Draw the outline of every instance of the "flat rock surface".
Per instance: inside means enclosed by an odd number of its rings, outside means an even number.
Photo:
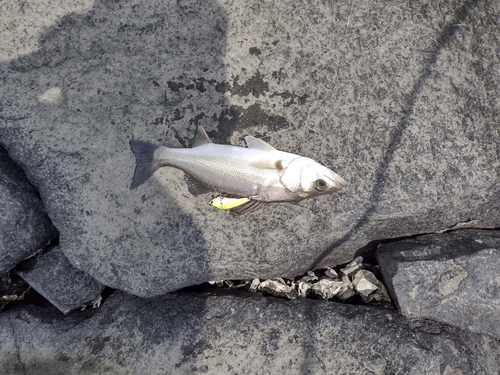
[[[292,277],[318,267],[351,261],[356,250],[374,240],[433,232],[458,225],[500,227],[499,139],[500,83],[499,1],[454,1],[432,4],[400,2],[382,3],[357,0],[334,2],[181,0],[123,1],[31,1],[29,6],[10,0],[1,3],[0,40],[1,51],[0,139],[39,190],[54,225],[61,231],[60,247],[72,263],[105,284],[142,296],[150,296],[211,280]],[[304,201],[298,204],[275,204],[238,220],[208,206],[210,195],[190,196],[181,171],[165,167],[136,191],[129,191],[135,161],[128,145],[129,139],[142,139],[172,147],[188,147],[199,123],[216,142],[243,145],[243,135],[260,136],[278,149],[308,156],[330,167],[350,183],[342,193]]]
[[[500,340],[500,231],[484,231],[468,229],[443,234],[427,235],[415,238],[381,245],[377,251],[377,257],[384,280],[390,293],[403,315],[416,318],[426,318],[454,325],[473,332],[489,334]]]
[[[500,342],[487,335],[478,335],[424,320],[413,322],[391,311],[361,306],[346,305],[325,301],[303,299],[288,301],[242,294],[181,294],[143,299],[117,292],[109,298],[93,317],[89,311],[74,313],[65,317],[50,307],[31,306],[17,307],[0,315],[0,356],[3,370],[11,374],[163,374],[333,374],[496,374],[500,369]]]
[[[48,252],[30,260],[20,268],[16,269],[17,274],[36,290],[40,294],[44,297],[65,314],[87,303],[96,299],[104,289],[103,285],[82,271],[75,268],[65,256],[60,248],[56,247]]]
[[[38,193],[26,177],[22,169],[12,161],[4,148],[0,147],[0,275],[5,274],[25,258],[44,246],[52,239],[57,236],[57,231],[52,224],[49,218]]]

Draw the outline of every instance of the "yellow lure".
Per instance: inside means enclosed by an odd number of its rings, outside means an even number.
[[[223,210],[229,210],[233,208],[238,207],[250,201],[250,199],[248,198],[234,198],[221,196],[217,196],[210,201],[210,205],[211,205],[216,208]]]

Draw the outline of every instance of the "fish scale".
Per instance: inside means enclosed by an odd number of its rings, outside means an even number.
[[[279,179],[279,175],[277,169],[252,167],[251,164],[258,164],[265,156],[270,157],[266,151],[255,152],[245,152],[251,150],[240,147],[223,145],[208,144],[189,149],[176,149],[161,147],[158,151],[158,164],[162,166],[171,166],[181,169],[206,185],[214,187],[224,185],[226,192],[241,196],[258,195],[262,188],[282,188]]]

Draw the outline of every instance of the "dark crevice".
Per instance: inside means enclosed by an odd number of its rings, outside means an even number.
[[[17,305],[31,296],[37,293],[22,279],[16,274],[15,270],[21,268],[29,267],[39,255],[49,252],[59,244],[59,235],[57,237],[51,240],[45,245],[23,260],[13,269],[5,274],[0,276],[0,312],[7,310],[13,306]]]
[[[500,227],[496,228],[467,228],[449,229],[443,232],[437,233],[438,232],[421,233],[409,236],[403,236],[395,238],[375,240],[360,248],[355,253],[354,258],[361,256],[363,259],[363,264],[364,268],[370,271],[385,285],[379,269],[379,265],[375,256],[377,248],[381,245],[416,238],[427,235],[437,235],[462,230],[472,229],[490,231],[499,231]],[[243,297],[249,292],[247,286],[243,286],[246,280],[227,280],[236,286],[241,285],[241,288],[222,288],[207,282],[197,285],[186,287],[171,293],[178,294],[187,294],[210,293],[216,295],[223,295],[229,290]],[[6,311],[15,306],[21,306],[26,304],[49,307],[53,305],[50,302],[34,290],[30,289],[22,300],[11,302],[2,306],[1,311]],[[57,238],[49,242],[45,247],[23,261],[18,267],[29,267],[29,263],[36,257],[53,249],[59,244],[59,236]],[[363,305],[361,298],[357,295],[345,300],[341,300],[334,297],[330,301],[355,305]],[[100,304],[103,305],[106,301],[117,289],[109,287],[105,287],[101,294],[101,299]],[[349,262],[330,267],[339,274],[341,269],[346,267]],[[13,284],[20,283],[24,283],[13,273],[9,274]],[[313,271],[319,274],[324,272],[326,268],[318,268]],[[297,275],[292,281],[296,281],[305,275]],[[397,310],[393,300],[391,301],[392,307]],[[270,296],[264,292],[257,292],[258,294]],[[19,285],[19,290],[27,287]],[[307,298],[319,299],[320,298],[312,296]],[[86,308],[91,308],[91,302]],[[375,303],[373,306],[378,307]],[[259,279],[262,281],[266,279]]]
[[[489,231],[500,230],[500,228],[461,228],[451,229],[452,227],[444,231],[423,233],[407,236],[403,236],[395,238],[375,240],[370,242],[356,251],[354,258],[362,256],[364,268],[370,271],[386,286],[381,273],[378,262],[375,256],[377,248],[382,244],[392,243],[428,235],[438,235],[455,231],[472,229]],[[245,284],[246,280],[226,280],[236,286],[232,288],[222,288],[207,282],[197,285],[190,286],[179,290],[174,293],[187,293],[204,293],[209,292],[213,294],[222,294],[229,289],[235,291],[235,295],[249,293],[249,288]],[[346,300],[341,300],[334,297],[330,301],[355,305],[360,305],[364,304],[358,294]],[[331,267],[339,274],[341,269],[346,267],[351,262],[348,262]],[[318,268],[313,272],[320,274],[324,272],[325,268]],[[305,275],[297,275],[292,281],[296,281]],[[397,309],[393,299],[391,299],[392,308]],[[257,292],[260,294],[269,295],[268,293]],[[319,297],[310,297],[314,299]],[[373,306],[378,307],[375,303]],[[265,279],[259,279],[262,281]]]
[[[58,311],[49,301],[30,286],[21,278],[15,273],[16,269],[28,269],[36,265],[36,258],[43,254],[47,253],[59,246],[59,236],[50,241],[44,246],[18,264],[15,268],[0,278],[0,298],[6,298],[6,300],[0,300],[0,312],[6,311],[14,307],[26,305],[33,305],[49,307],[53,307]],[[100,306],[114,293],[116,289],[106,286],[100,295],[101,297]],[[87,304],[80,308],[92,309],[93,301],[89,301]]]
[[[102,292],[101,293],[101,305],[105,303],[106,301],[117,289],[116,289],[106,286]]]
[[[377,249],[380,245],[397,242],[405,240],[433,234],[438,235],[442,233],[431,232],[427,233],[421,233],[409,236],[403,236],[395,238],[375,240],[370,242],[356,251],[354,258],[359,256],[363,257],[363,265],[377,277],[384,284],[375,255]],[[216,295],[224,295],[229,289],[230,288],[222,288],[206,282],[201,284],[187,287],[171,293],[178,294],[187,294],[210,293]],[[14,306],[25,303],[43,306],[51,306],[51,304],[42,296],[32,289],[23,301],[14,302],[9,304],[4,307],[3,312]],[[364,304],[359,296],[357,295],[343,301],[337,298],[330,299],[330,301],[355,305],[359,305]],[[106,287],[101,294],[101,307],[106,301],[117,289]],[[248,292],[248,287],[230,289],[235,295],[240,295],[244,298]],[[459,230],[476,229],[489,231],[500,230],[500,228],[465,228],[451,229],[444,231],[447,233]],[[44,252],[48,252],[53,248],[58,245],[58,238],[50,243]],[[342,268],[346,267],[349,262],[330,267],[339,273]],[[243,285],[246,280],[227,280],[235,285]],[[318,268],[313,271],[319,273],[324,272],[325,268]],[[296,281],[305,275],[297,275],[292,281]],[[258,292],[258,294],[270,296],[268,293],[262,292]],[[397,309],[393,301],[391,301],[393,309]],[[30,258],[24,261],[24,263],[29,262]],[[319,297],[310,297],[314,299]],[[372,306],[377,307],[377,305]]]
[[[374,240],[370,242],[366,245],[358,249],[355,253],[354,257],[361,256],[366,262],[374,265],[378,265],[375,255],[377,248],[382,244],[392,243],[410,239],[416,238],[427,235],[436,235],[453,232],[455,231],[472,229],[479,230],[491,231],[496,230],[500,230],[500,227],[496,228],[481,228],[477,227],[457,228],[452,227],[438,232],[427,232],[411,235],[392,238],[386,239]]]

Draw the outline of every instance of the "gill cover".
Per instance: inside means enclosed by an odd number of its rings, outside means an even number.
[[[286,165],[284,165],[282,169],[278,171],[282,185],[291,192],[297,194],[301,191],[302,187],[302,182],[301,184],[303,169],[308,166],[311,166],[311,163],[316,164],[313,160],[308,158],[302,157],[298,157],[293,159]]]
[[[297,157],[291,161],[288,165],[279,172],[282,185],[298,197],[305,198],[331,193],[340,190],[348,184],[339,175],[322,165],[309,158],[303,157]]]

